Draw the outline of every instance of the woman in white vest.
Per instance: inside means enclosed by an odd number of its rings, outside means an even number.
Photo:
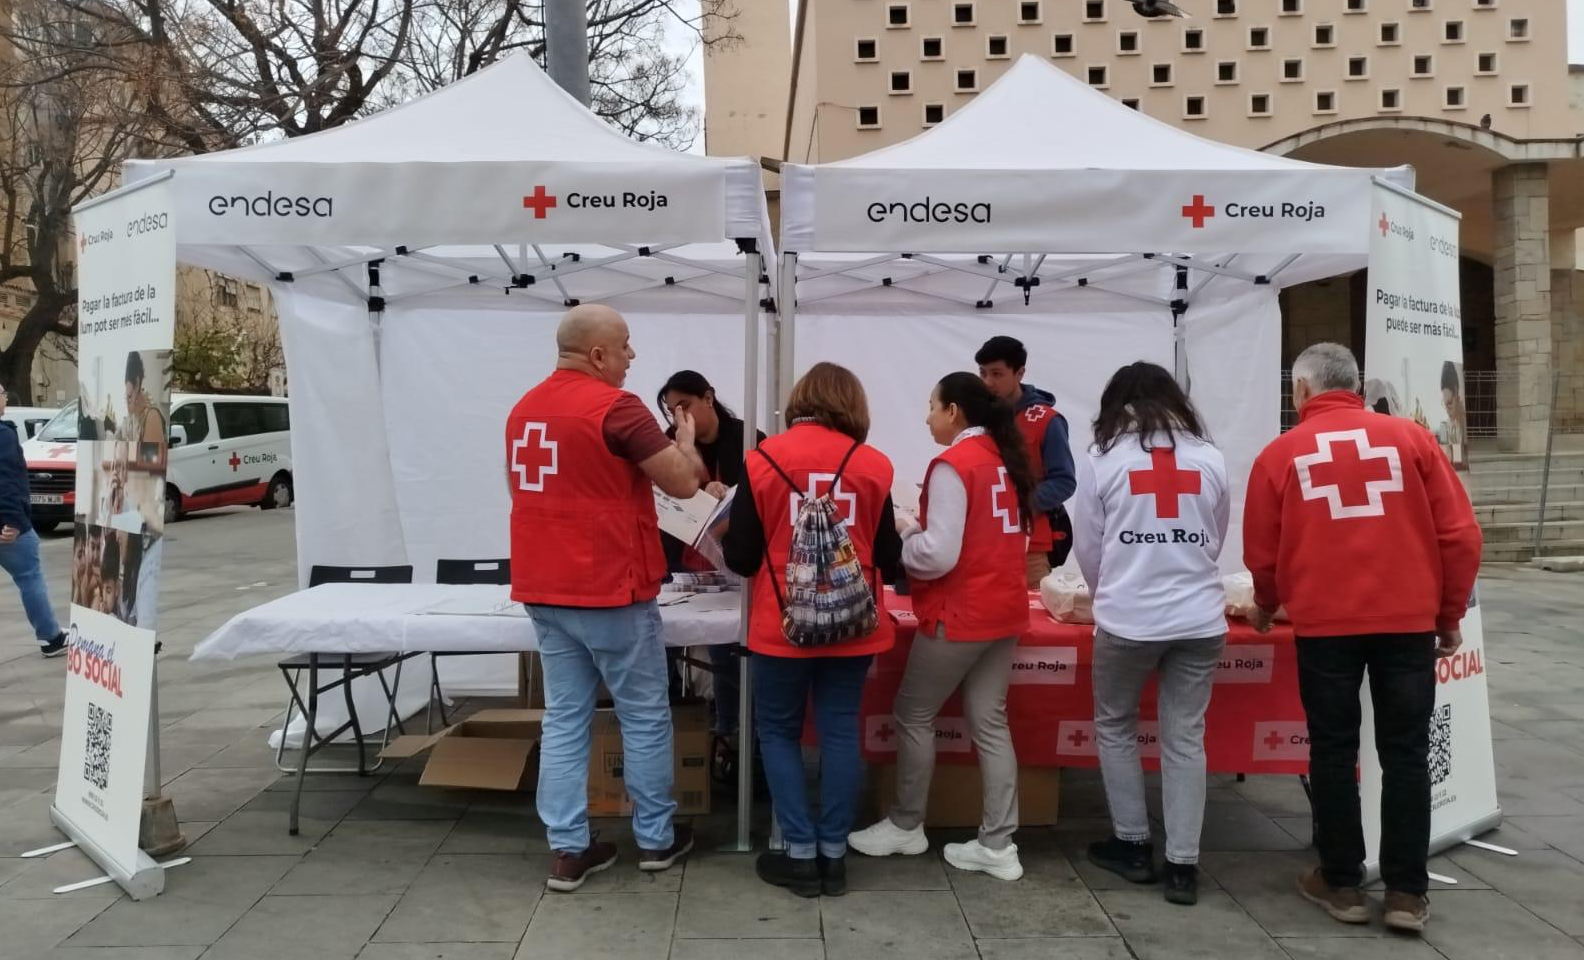
[[[1089,861],[1140,884],[1157,880],[1137,737],[1141,694],[1150,675],[1158,675],[1159,736],[1165,829],[1165,899],[1189,905],[1197,901],[1197,865],[1205,799],[1204,717],[1226,634],[1225,598],[1217,561],[1228,529],[1230,496],[1223,455],[1210,441],[1191,402],[1169,372],[1153,363],[1137,362],[1119,370],[1106,386],[1094,425],[1094,444],[1078,464],[1078,485],[1073,502],[1075,556],[1092,593],[1096,626],[1093,659],[1095,730],[1114,835],[1089,847]]]

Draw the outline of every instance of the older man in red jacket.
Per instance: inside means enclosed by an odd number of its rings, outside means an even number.
[[[1478,574],[1482,540],[1467,493],[1432,435],[1410,420],[1368,412],[1361,403],[1358,363],[1347,347],[1323,342],[1304,350],[1293,366],[1293,398],[1301,423],[1265,448],[1252,467],[1245,507],[1245,561],[1255,579],[1256,627],[1266,631],[1278,606],[1284,606],[1296,632],[1300,690],[1308,721],[1315,835],[1322,865],[1299,878],[1300,893],[1344,923],[1366,923],[1370,915],[1361,891],[1365,851],[1356,773],[1361,721],[1360,688],[1368,669],[1382,779],[1381,876],[1386,885],[1385,922],[1396,930],[1421,931],[1428,917],[1427,863],[1430,826],[1429,727],[1435,696],[1435,658],[1452,655],[1462,643],[1459,628]]]

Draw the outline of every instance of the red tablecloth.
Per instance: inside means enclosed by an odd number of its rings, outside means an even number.
[[[1267,635],[1256,634],[1245,622],[1233,619],[1207,716],[1206,749],[1210,772],[1307,774],[1308,744],[1305,718],[1299,697],[1291,626],[1279,624]],[[1098,767],[1093,728],[1093,690],[1091,678],[1093,626],[1058,623],[1044,609],[1037,596],[1031,595],[1030,628],[1021,638],[1008,693],[1008,713],[1020,765]],[[898,624],[896,647],[876,658],[864,694],[861,713],[864,757],[871,762],[893,762],[896,750],[892,704],[900,685],[917,625],[908,598],[888,595],[885,602]],[[936,720],[937,754],[939,762],[976,763],[971,741],[962,713],[960,695],[953,694]],[[1151,680],[1143,696],[1139,734],[1146,769],[1158,769],[1159,749],[1155,683]]]

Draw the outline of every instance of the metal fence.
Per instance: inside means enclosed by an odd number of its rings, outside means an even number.
[[[1504,381],[1511,383],[1516,379],[1516,372],[1480,371],[1465,371],[1465,398],[1470,440],[1489,440],[1498,438],[1497,406],[1500,384]],[[1290,370],[1282,370],[1281,375],[1281,428],[1284,432],[1293,428],[1297,423],[1297,413],[1292,402],[1292,375]]]

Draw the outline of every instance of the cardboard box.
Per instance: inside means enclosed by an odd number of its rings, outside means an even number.
[[[925,826],[942,828],[979,827],[982,819],[982,784],[978,767],[937,763],[932,777]],[[1049,767],[1021,767],[1019,771],[1019,827],[1048,826],[1058,823],[1060,769]],[[876,818],[883,816],[895,797],[897,767],[893,764],[871,764],[869,768],[869,787],[876,809]]]
[[[431,755],[418,782],[425,786],[513,791],[532,790],[537,780],[539,742],[542,732],[542,710],[485,710],[437,734],[401,736],[388,745],[380,756],[389,759],[406,759],[428,750]]]
[[[712,745],[708,710],[705,704],[673,706],[674,736],[674,777],[673,796],[678,801],[678,815],[701,815],[710,813],[710,764]],[[623,751],[619,723],[613,710],[598,710],[593,727],[588,793],[589,815],[593,817],[629,816],[633,811],[623,778]]]

